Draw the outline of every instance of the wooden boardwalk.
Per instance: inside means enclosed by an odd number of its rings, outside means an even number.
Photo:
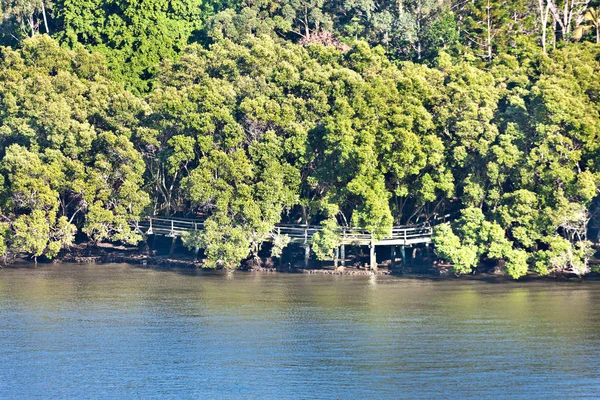
[[[334,264],[337,268],[339,261],[343,267],[345,263],[345,245],[358,246],[364,245],[370,247],[370,268],[377,268],[375,246],[388,246],[390,251],[391,266],[395,266],[397,248],[401,247],[400,255],[405,266],[406,261],[405,248],[421,244],[429,245],[433,230],[431,226],[419,225],[412,226],[399,226],[393,227],[389,235],[383,238],[377,239],[367,230],[355,228],[340,228],[340,244],[335,250]],[[140,221],[133,221],[131,224],[137,232],[146,236],[153,235],[161,235],[175,239],[185,232],[203,230],[204,224],[202,220],[162,217],[148,217]],[[266,240],[271,240],[277,235],[287,235],[292,243],[301,244],[305,250],[305,265],[308,266],[310,254],[310,247],[314,235],[321,230],[322,226],[295,224],[277,224]]]
[[[431,242],[432,226],[397,226],[392,228],[390,235],[381,239],[376,239],[366,230],[355,228],[340,228],[341,244],[354,245],[399,246],[412,246],[418,244],[427,244]],[[179,237],[183,232],[203,230],[204,226],[203,221],[190,219],[161,217],[148,217],[140,221],[131,223],[137,232],[146,235],[160,235],[170,237]],[[311,243],[314,234],[321,230],[322,226],[295,224],[277,224],[271,234],[276,235],[287,235],[293,243]]]

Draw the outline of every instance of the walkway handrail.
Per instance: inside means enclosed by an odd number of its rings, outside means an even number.
[[[141,228],[148,229],[147,234],[162,234],[173,237],[180,235],[185,231],[202,230],[204,227],[204,220],[184,218],[175,218],[156,216],[150,216],[138,222],[132,222],[132,224],[139,233],[143,233]],[[432,227],[422,224],[420,225],[414,225],[396,226],[392,227],[389,235],[379,240],[380,243],[401,241],[414,244],[419,243],[429,243],[432,235]],[[294,224],[281,223],[276,225],[273,234],[277,234],[286,235],[293,239],[299,239],[305,241],[310,241],[315,234],[324,228],[318,225]],[[348,227],[340,227],[339,230],[346,242],[369,242],[373,240],[373,235],[367,230],[362,228]]]

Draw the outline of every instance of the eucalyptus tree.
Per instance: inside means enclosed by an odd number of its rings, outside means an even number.
[[[32,37],[41,32],[43,33],[50,34],[49,19],[49,14],[53,7],[53,3],[48,0],[0,0],[0,14],[2,19],[1,24],[4,32],[4,36],[9,36],[17,41],[27,37]],[[42,31],[39,30],[43,27]]]
[[[534,14],[531,1],[510,2],[494,0],[476,0],[474,1],[460,2],[461,22],[460,26],[462,33],[463,41],[466,45],[475,49],[477,55],[489,61],[493,58],[499,49],[503,50],[508,46],[514,45],[514,36],[530,31],[532,23],[531,18]]]

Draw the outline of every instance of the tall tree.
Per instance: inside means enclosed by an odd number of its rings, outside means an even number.
[[[53,3],[48,0],[0,0],[0,13],[2,17],[2,25],[4,30],[17,41],[24,37],[32,37],[40,32],[40,27],[43,26],[43,33],[51,34],[48,22],[48,12],[53,8]],[[19,29],[12,29],[11,24],[15,27]]]
[[[150,87],[149,80],[154,76],[162,59],[172,59],[186,46],[192,34],[203,26],[206,13],[203,0],[183,0],[174,2],[165,0],[137,0],[133,1],[119,0],[94,0],[85,2],[61,0],[58,4],[58,11],[56,17],[60,19],[63,27],[57,34],[58,38],[74,46],[79,43],[105,56],[116,80],[124,83],[129,88],[138,93],[145,93]]]
[[[558,24],[560,35],[563,40],[569,40],[573,30],[583,22],[590,0],[546,0],[553,18],[554,23]],[[557,29],[554,29],[556,35]]]
[[[452,8],[459,14],[459,24],[464,43],[470,47],[474,48],[479,56],[490,61],[496,53],[504,51],[511,47],[516,46],[516,36],[525,34],[530,35],[534,30],[535,5],[530,0],[515,2],[500,0],[476,0],[472,1],[457,1]]]

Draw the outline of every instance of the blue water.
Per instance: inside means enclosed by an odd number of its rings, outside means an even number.
[[[460,280],[403,279],[395,277],[354,277],[245,273],[223,274],[184,270],[154,270],[120,264],[91,266],[66,265],[0,269],[0,399],[65,398],[73,399],[160,398],[258,399],[485,398],[600,398],[600,282],[555,282],[500,283]]]

